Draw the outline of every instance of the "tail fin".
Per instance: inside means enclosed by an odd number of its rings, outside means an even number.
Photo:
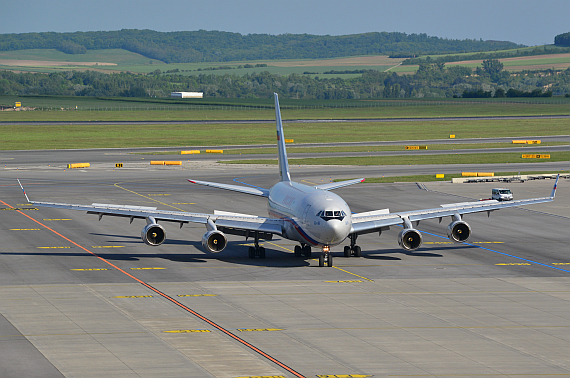
[[[274,92],[275,108],[276,117],[277,137],[278,155],[279,169],[280,177],[281,181],[291,181],[286,150],[284,137],[283,133],[283,129],[279,105],[278,94]]]

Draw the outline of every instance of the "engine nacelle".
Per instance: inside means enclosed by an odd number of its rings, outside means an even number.
[[[220,231],[216,230],[212,230],[205,233],[202,239],[202,245],[206,251],[213,253],[220,252],[224,250],[227,244],[227,239],[224,233]]]
[[[165,241],[166,237],[166,232],[162,226],[156,223],[147,224],[143,229],[141,233],[141,237],[144,242],[148,245],[155,246],[161,245]]]
[[[457,243],[466,241],[470,237],[471,233],[471,228],[467,223],[463,221],[458,220],[451,223],[447,228],[447,232],[448,238],[452,241]]]
[[[398,243],[402,248],[406,250],[411,251],[415,250],[421,246],[422,242],[422,238],[421,233],[417,230],[410,228],[408,228],[401,231],[398,236]]]

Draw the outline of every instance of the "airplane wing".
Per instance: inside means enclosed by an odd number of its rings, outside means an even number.
[[[254,195],[265,197],[269,197],[269,190],[261,188],[255,187],[250,187],[234,185],[224,184],[211,182],[192,180],[187,180],[192,183],[207,186],[239,192]]]
[[[365,180],[364,178],[361,178],[357,179],[343,181],[324,184],[318,185],[315,187],[322,190],[331,190],[351,185],[358,183],[364,182]]]
[[[500,202],[493,200],[447,204],[442,205],[438,208],[390,213],[385,210],[387,209],[363,213],[352,214],[352,226],[351,233],[362,234],[379,231],[393,225],[401,225],[407,222],[418,222],[422,220],[473,213],[482,212],[487,212],[489,215],[491,211],[499,210],[505,208],[548,202],[553,201],[559,177],[558,175],[550,196],[546,197],[516,200],[505,202]]]
[[[183,224],[190,223],[195,223],[208,224],[211,220],[218,228],[223,227],[241,234],[248,231],[282,235],[282,231],[283,221],[279,219],[259,217],[252,215],[223,212],[215,212],[214,214],[200,213],[193,213],[181,211],[175,211],[159,210],[154,207],[147,207],[109,204],[99,204],[95,203],[91,205],[71,204],[57,203],[37,201],[30,201],[20,182],[20,184],[28,202],[36,206],[73,210],[85,211],[89,214],[95,214],[99,216],[99,220],[104,216],[112,216],[130,218],[131,223],[134,219],[147,219],[154,223],[159,221],[179,223],[181,228]]]

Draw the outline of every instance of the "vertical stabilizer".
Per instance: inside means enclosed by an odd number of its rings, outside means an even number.
[[[283,131],[281,116],[279,105],[278,94],[274,92],[275,108],[276,118],[277,136],[278,156],[280,179],[282,181],[291,181],[289,170],[288,162]]]

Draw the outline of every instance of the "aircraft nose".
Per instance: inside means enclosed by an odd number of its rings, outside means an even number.
[[[347,226],[342,221],[336,220],[329,220],[327,223],[327,227],[326,238],[328,243],[333,244],[339,243],[345,239],[348,235],[349,230]]]

